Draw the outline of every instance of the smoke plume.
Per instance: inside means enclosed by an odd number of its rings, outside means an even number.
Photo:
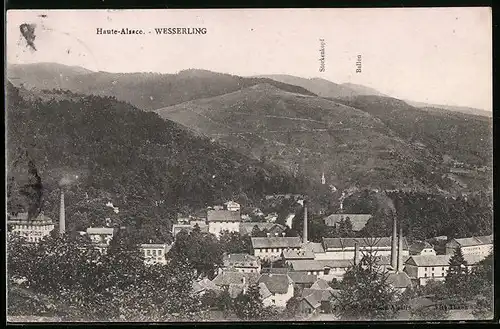
[[[74,173],[65,173],[59,182],[59,187],[65,187],[73,184],[76,183],[79,178],[79,175]]]

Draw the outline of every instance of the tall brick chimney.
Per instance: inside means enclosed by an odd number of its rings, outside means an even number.
[[[393,214],[393,226],[391,244],[391,265],[394,271],[395,270],[397,269],[397,243],[398,245],[397,236],[397,220],[395,214]]]
[[[403,268],[403,261],[402,257],[403,245],[403,232],[401,222],[399,222],[399,228],[398,243],[397,262],[397,269],[396,267],[397,272],[401,272]]]
[[[307,202],[305,199],[303,202],[304,211],[303,218],[303,243],[307,243],[308,241],[308,220],[307,215],[308,217],[307,210]]]
[[[354,260],[354,265],[358,265],[360,261],[360,252],[359,248],[358,243],[355,243]]]
[[[59,226],[59,232],[61,235],[65,233],[65,207],[64,196],[64,192],[63,188],[61,188],[60,203],[60,207]]]

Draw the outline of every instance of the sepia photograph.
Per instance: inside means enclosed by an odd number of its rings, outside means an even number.
[[[7,323],[85,322],[135,322],[158,323],[201,322],[311,322],[492,320],[494,315],[493,250],[493,130],[492,9],[488,7],[425,8],[46,10],[8,10],[6,14],[5,91],[6,220],[5,225]]]

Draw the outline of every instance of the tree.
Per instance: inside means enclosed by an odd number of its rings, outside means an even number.
[[[286,317],[292,319],[296,317],[298,313],[299,310],[300,300],[298,297],[293,297],[287,301],[286,306],[285,313]]]
[[[393,306],[396,299],[396,293],[392,287],[387,283],[387,272],[383,271],[377,263],[376,258],[372,253],[368,252],[358,264],[350,267],[345,274],[342,283],[335,311],[341,319],[349,320],[370,319],[368,320],[381,319],[387,319],[392,318],[395,314],[395,310]]]
[[[214,235],[201,232],[199,228],[195,228],[190,233],[180,232],[176,237],[176,239],[168,255],[170,262],[174,264],[178,262],[182,262],[187,261],[193,270],[195,270],[198,277],[204,277],[213,278],[216,274],[217,270],[222,264],[222,260],[223,252],[220,244]]]
[[[222,291],[219,295],[217,299],[217,303],[216,303],[218,310],[219,310],[223,311],[224,317],[227,317],[230,312],[231,312],[232,306],[233,301],[230,295],[228,288],[228,286],[224,286],[223,290]]]
[[[456,248],[454,253],[449,262],[449,268],[446,276],[445,283],[450,296],[458,298],[460,300],[467,298],[470,286],[469,285],[469,273],[466,262],[462,253],[461,248]]]
[[[260,294],[260,290],[258,284],[253,284],[248,287],[248,291],[244,294],[243,292],[238,295],[234,301],[234,310],[237,317],[241,319],[248,320],[255,320],[259,319],[263,316],[263,312],[264,308],[261,295]]]
[[[220,234],[219,241],[223,252],[230,253],[248,253],[250,254],[252,250],[250,237],[246,236],[241,236],[240,232],[230,232],[226,230]]]
[[[491,252],[487,257],[478,263],[472,271],[470,283],[473,285],[474,297],[474,302],[473,315],[479,319],[491,319],[493,316],[494,297],[493,299],[493,255]]]

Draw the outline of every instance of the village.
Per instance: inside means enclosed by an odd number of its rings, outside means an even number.
[[[426,241],[408,242],[398,222],[394,217],[391,236],[363,238],[342,237],[336,238],[322,238],[322,242],[311,242],[308,238],[308,210],[306,201],[301,202],[303,209],[303,236],[286,236],[286,226],[291,226],[292,215],[287,220],[286,225],[275,223],[276,214],[269,214],[264,222],[250,222],[248,216],[241,215],[241,207],[237,202],[229,201],[222,205],[209,207],[206,212],[206,217],[196,216],[179,216],[171,231],[174,241],[180,232],[190,233],[195,229],[219,238],[224,232],[237,232],[242,236],[250,236],[251,242],[251,253],[224,253],[222,265],[213,279],[205,277],[192,282],[193,293],[201,295],[211,291],[217,294],[226,289],[233,299],[242,293],[246,293],[250,285],[257,284],[264,306],[271,306],[284,309],[292,297],[298,298],[300,314],[307,317],[330,312],[339,291],[332,286],[331,282],[340,282],[348,269],[357,264],[367,255],[374,255],[381,270],[387,273],[387,281],[399,294],[412,287],[423,286],[432,281],[445,281],[450,261],[456,249],[460,249],[470,269],[493,252],[493,236],[479,236],[455,239],[440,238],[446,240],[445,253],[437,253],[434,246]],[[9,214],[8,220],[9,234],[24,237],[28,243],[38,243],[55,229],[56,223],[42,213],[35,220],[28,220],[28,213]],[[169,262],[169,252],[175,242],[169,243],[143,243],[138,246],[146,265],[160,264],[165,265]],[[78,234],[89,237],[94,248],[104,254],[120,228],[108,226],[90,227]],[[340,214],[327,215],[324,219],[326,225],[335,226],[341,221],[349,219],[355,232],[361,230],[369,218],[369,214]],[[64,194],[61,193],[61,202],[59,224],[59,234],[65,234],[65,217]],[[255,230],[264,231],[266,236],[252,236]]]

